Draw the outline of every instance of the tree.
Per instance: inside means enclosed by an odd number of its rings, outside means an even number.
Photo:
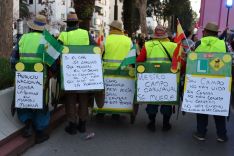
[[[0,20],[1,18],[0,27],[0,56],[2,56],[6,57],[10,56],[11,52],[12,52],[13,40],[13,34],[12,30],[13,20],[13,1],[11,0],[1,0],[0,7]]]
[[[164,0],[164,5],[165,5],[163,13],[165,18],[170,19],[171,16],[171,21],[168,22],[171,22],[171,28],[172,30],[176,30],[176,26],[177,20],[176,21],[177,17],[179,19],[181,24],[185,30],[191,29],[193,21],[194,21],[193,17],[193,13],[191,8],[191,4],[189,0],[169,0],[165,1]]]
[[[155,16],[156,18],[157,23],[160,23],[160,20],[164,19],[163,18],[163,3],[159,0],[147,0],[147,16],[150,17]]]
[[[30,13],[28,7],[29,6],[27,2],[27,0],[20,0],[20,5],[19,3],[20,7],[20,10],[19,8],[20,14],[20,18],[25,18],[29,17]]]
[[[88,30],[89,30],[90,24],[91,19],[93,15],[95,4],[95,0],[74,0],[74,7],[76,11],[78,17],[81,21],[80,23],[80,27],[85,29]]]
[[[139,11],[136,7],[135,0],[124,0],[123,3],[123,10],[122,15],[123,19],[124,29],[128,31],[129,35],[130,37],[134,31],[135,33],[139,28],[140,22],[139,18],[140,14],[139,16]]]
[[[140,16],[140,20],[141,32],[145,34],[147,34],[147,30],[146,19],[146,14],[147,0],[135,0],[136,2],[136,6],[139,10]]]

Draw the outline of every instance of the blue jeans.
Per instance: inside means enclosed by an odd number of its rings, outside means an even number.
[[[47,128],[49,124],[50,118],[50,113],[49,111],[45,112],[44,110],[28,109],[17,109],[17,111],[18,117],[21,122],[25,123],[27,122],[25,121],[32,120],[33,125],[35,129],[35,130],[40,131],[41,131]]]

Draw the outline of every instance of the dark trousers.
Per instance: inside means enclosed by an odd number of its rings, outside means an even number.
[[[171,116],[172,114],[172,106],[168,105],[160,105],[162,106],[158,105],[148,104],[146,108],[146,111],[148,115],[155,115],[155,117],[158,111],[158,107],[160,106],[160,111],[163,116]]]
[[[216,126],[216,130],[217,136],[221,137],[225,137],[226,135],[226,120],[224,116],[216,116],[214,115],[215,124]],[[197,132],[205,136],[207,131],[208,119],[208,115],[204,114],[197,114]]]

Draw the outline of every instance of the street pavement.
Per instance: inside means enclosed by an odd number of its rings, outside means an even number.
[[[195,114],[187,113],[184,117],[180,112],[178,120],[176,118],[177,114],[174,114],[172,118],[172,130],[168,132],[161,132],[162,124],[162,118],[161,114],[158,114],[156,124],[156,133],[149,132],[146,128],[146,125],[148,121],[147,116],[144,110],[146,105],[141,105],[135,124],[130,125],[129,115],[122,115],[118,121],[112,119],[110,115],[105,116],[104,120],[97,120],[94,115],[88,122],[87,128],[89,132],[95,132],[95,137],[89,140],[85,140],[83,134],[69,135],[65,133],[64,128],[66,124],[65,123],[53,131],[49,140],[41,144],[34,146],[24,153],[23,156],[234,156],[234,115],[231,116],[229,122],[227,122],[227,126],[229,141],[225,143],[218,143],[216,140],[216,131],[213,117],[209,116],[209,123],[207,136],[207,140],[203,142],[199,142],[192,137],[192,133],[195,131],[196,125],[196,118]]]

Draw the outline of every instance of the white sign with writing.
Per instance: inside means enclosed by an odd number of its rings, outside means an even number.
[[[196,76],[190,75],[186,75],[186,80],[183,100],[182,107],[182,111],[196,113],[204,114],[217,115],[224,116],[228,116],[229,111],[230,97],[230,87],[231,79],[230,77],[216,78]]]
[[[70,91],[76,91],[93,90],[97,90],[104,89],[102,68],[101,57],[99,54],[64,54],[62,55],[63,67],[64,88],[64,89]]]
[[[16,108],[23,108],[42,109],[43,107],[43,73],[41,72],[16,72],[15,85],[15,104]]]
[[[162,73],[145,73],[141,74],[138,74],[137,87],[137,101],[140,102],[164,102],[177,101],[177,78],[176,74]]]
[[[135,83],[133,79],[129,79],[118,77],[106,77],[105,79],[104,77],[105,87],[105,98],[104,107],[102,108],[117,109],[127,109],[132,110],[133,108],[133,104],[135,88],[134,82]]]

